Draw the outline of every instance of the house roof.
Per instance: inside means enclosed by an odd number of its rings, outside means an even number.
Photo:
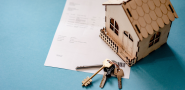
[[[109,0],[105,2],[104,1],[103,5],[110,4],[122,4],[124,2],[130,1],[128,0]]]
[[[128,1],[124,3],[123,2],[122,6],[131,22],[140,40],[143,40],[143,38],[147,38],[148,36],[149,35],[154,33],[154,31],[159,31],[159,29],[164,27],[166,25],[170,23],[170,21],[174,21],[176,17],[177,19],[178,17],[178,16],[171,3],[170,0],[119,0],[120,2],[123,1]]]

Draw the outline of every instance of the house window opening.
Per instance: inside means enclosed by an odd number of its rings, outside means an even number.
[[[171,5],[169,3],[170,10],[171,8],[172,13],[174,13],[174,11]]]
[[[129,39],[133,42],[133,39],[131,35],[129,35]]]
[[[132,34],[130,34],[126,31],[124,31],[124,35],[130,39],[130,41],[134,42],[133,41],[133,39],[131,35]]]
[[[129,9],[128,8],[126,9],[128,13],[130,16],[131,18],[132,16]]]
[[[135,25],[136,28],[139,33],[141,33],[137,25]]]
[[[118,24],[115,20],[111,18],[110,21],[110,29],[115,32],[116,35],[120,34],[119,33],[119,28]]]
[[[159,32],[156,33],[152,36],[150,40],[149,47],[150,47],[159,42],[160,37],[161,33]]]
[[[107,11],[107,5],[105,5],[105,11]]]
[[[128,32],[125,31],[124,33],[128,38]]]

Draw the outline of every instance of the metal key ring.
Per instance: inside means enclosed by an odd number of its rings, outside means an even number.
[[[117,66],[118,70],[120,70],[120,69],[119,65],[118,65],[110,60],[107,61],[110,61],[108,62]]]

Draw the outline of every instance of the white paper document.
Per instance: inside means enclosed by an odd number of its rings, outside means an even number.
[[[105,6],[102,5],[103,1],[104,2],[108,0],[67,0],[66,3],[60,22],[57,29],[51,46],[46,60],[44,65],[47,66],[55,67],[73,70],[78,66],[82,66],[95,65],[103,64],[102,62],[106,59],[114,60],[121,63],[125,63],[124,62],[107,44],[99,37],[100,31],[101,28],[105,27]],[[124,69],[123,70],[125,75],[123,78],[125,78],[129,79],[130,71],[130,67],[125,64],[125,66],[120,68]],[[97,68],[93,68],[89,69],[79,70],[85,72],[94,73],[99,69]],[[98,74],[104,74],[103,70]]]

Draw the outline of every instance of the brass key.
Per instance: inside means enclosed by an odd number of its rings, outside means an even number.
[[[121,79],[124,75],[124,73],[122,69],[115,68],[114,70],[114,74],[115,74],[118,80],[118,86],[120,90],[122,87],[122,83]]]
[[[112,61],[108,59],[107,59],[103,61],[103,65],[97,72],[93,74],[90,78],[88,76],[86,79],[85,78],[83,82],[82,80],[82,86],[87,86],[89,84],[91,84],[89,83],[93,81],[91,79],[103,69],[103,68],[108,67],[108,69],[111,65],[112,67]]]

